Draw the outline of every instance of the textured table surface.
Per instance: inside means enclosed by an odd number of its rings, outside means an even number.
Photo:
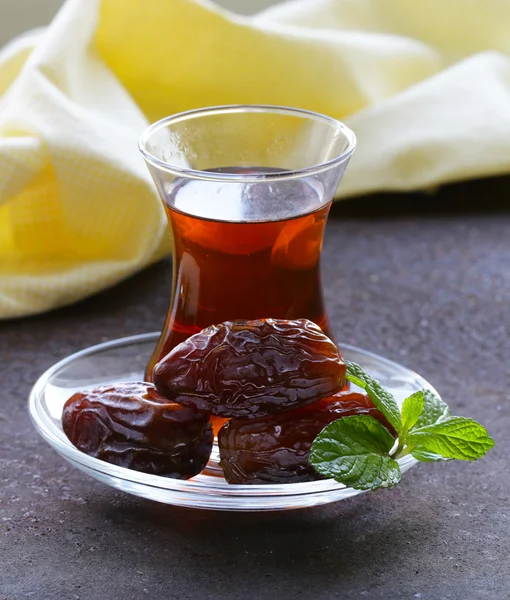
[[[510,599],[509,369],[510,365],[510,214],[501,209],[475,213],[466,209],[467,199],[488,207],[491,187],[472,184],[434,198],[402,197],[381,217],[382,198],[337,206],[328,225],[323,264],[327,301],[338,339],[372,350],[417,370],[432,382],[458,413],[482,420],[496,439],[496,449],[477,463],[422,464],[408,473],[398,488],[363,495],[325,507],[271,514],[232,514],[173,508],[128,496],[86,477],[69,465],[38,437],[29,422],[25,403],[31,385],[44,370],[68,354],[104,340],[159,329],[165,312],[171,267],[167,260],[117,287],[73,307],[29,319],[0,323],[0,600],[142,599],[337,598]],[[429,207],[426,211],[407,210],[406,202]]]

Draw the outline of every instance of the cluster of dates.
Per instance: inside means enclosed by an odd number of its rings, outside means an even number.
[[[355,414],[369,414],[387,423],[366,395],[342,390],[345,384],[345,364],[335,344],[313,323],[305,319],[289,320],[264,319],[255,321],[229,322],[209,327],[177,346],[156,365],[153,372],[153,383],[132,382],[100,387],[73,395],[64,406],[62,421],[64,431],[74,445],[87,454],[114,464],[149,473],[182,479],[193,477],[205,468],[212,450],[213,436],[210,415],[229,419],[217,434],[222,469],[228,483],[291,483],[313,480],[320,477],[309,464],[308,455],[314,439],[326,425],[339,418]]]

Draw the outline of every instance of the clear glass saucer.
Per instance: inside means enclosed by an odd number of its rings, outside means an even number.
[[[290,484],[258,485],[227,485],[218,463],[218,453],[215,447],[205,472],[189,480],[184,481],[146,474],[110,464],[84,454],[70,443],[61,427],[61,415],[63,404],[75,391],[119,381],[142,380],[144,369],[159,337],[159,333],[149,333],[101,343],[71,355],[46,371],[35,384],[29,398],[29,411],[33,424],[42,437],[63,457],[83,472],[117,489],[158,502],[194,508],[234,511],[260,511],[294,509],[314,506],[342,500],[362,493],[331,480]],[[346,358],[358,363],[391,391],[399,402],[416,390],[427,388],[437,393],[427,381],[414,372],[394,362],[353,346],[343,345],[342,349]],[[416,464],[416,460],[409,455],[398,460],[403,473]]]

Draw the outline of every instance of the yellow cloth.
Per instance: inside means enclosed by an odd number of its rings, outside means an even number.
[[[208,105],[238,103],[265,103],[298,106],[322,112],[346,121],[358,135],[358,148],[339,191],[342,196],[382,190],[411,190],[455,180],[510,171],[510,1],[501,0],[296,0],[246,19],[220,9],[205,0],[69,0],[48,29],[21,37],[0,51],[0,318],[26,315],[69,303],[116,283],[169,251],[165,218],[150,177],[137,148],[137,138],[148,123],[177,111]]]

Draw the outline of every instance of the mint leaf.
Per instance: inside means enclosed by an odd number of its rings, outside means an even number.
[[[423,410],[415,425],[416,428],[419,428],[436,423],[439,420],[444,417],[450,416],[450,410],[447,404],[435,394],[429,390],[424,389],[423,392],[425,401]]]
[[[475,460],[481,457],[494,446],[494,442],[482,425],[468,418],[448,416],[450,417],[442,417],[440,421],[420,428],[416,428],[409,432],[406,441],[407,445],[412,453],[415,449],[419,452],[427,451],[439,455],[444,458],[467,460]]]
[[[314,442],[311,448],[309,460],[316,471],[341,483],[359,490],[372,490],[383,487],[392,487],[400,482],[401,474],[398,463],[387,455],[396,442],[390,432],[374,418],[367,415],[345,417],[333,422],[323,429]]]
[[[368,395],[377,408],[382,412],[388,421],[399,434],[402,429],[402,421],[399,407],[391,393],[383,388],[380,383],[368,374],[357,364],[346,360],[347,371],[346,378],[359,387],[365,390]]]
[[[419,391],[414,393],[404,400],[402,407],[402,426],[401,437],[404,438],[409,430],[415,425],[423,411],[425,402],[425,397],[423,391]]]

